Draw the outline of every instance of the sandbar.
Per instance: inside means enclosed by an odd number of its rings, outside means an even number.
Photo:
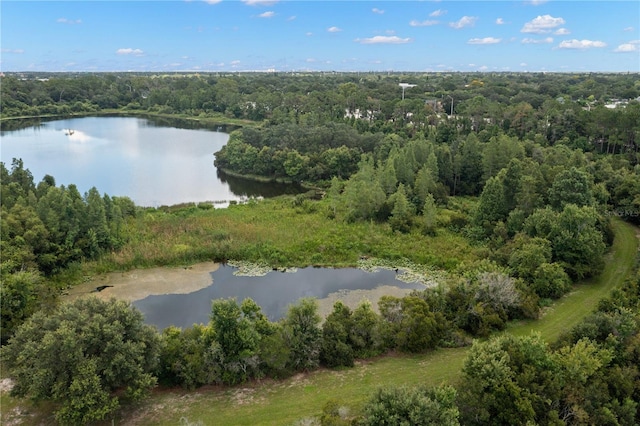
[[[74,287],[62,299],[67,300],[73,300],[80,297],[94,296],[107,301],[112,298],[129,302],[140,300],[152,295],[179,294],[191,293],[207,287],[213,283],[211,273],[218,269],[219,264],[214,262],[205,262],[186,267],[161,267],[145,269],[138,269],[125,272],[113,272],[94,277],[89,281]],[[96,288],[101,286],[113,286],[105,288],[101,291],[96,291]]]

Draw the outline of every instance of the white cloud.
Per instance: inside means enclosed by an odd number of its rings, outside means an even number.
[[[450,22],[449,24],[452,28],[459,29],[469,26],[473,26],[477,20],[479,18],[475,17],[467,16],[463,16],[461,19],[455,22]]]
[[[423,21],[413,20],[409,22],[409,25],[413,27],[419,27],[436,25],[440,22],[436,20],[425,20]]]
[[[471,44],[493,44],[500,43],[502,39],[498,38],[490,37],[487,37],[483,38],[474,38],[471,39],[466,43]]]
[[[307,36],[311,36],[314,34],[311,32],[306,32],[305,35]]]
[[[243,3],[250,6],[271,6],[277,3],[278,3],[279,0],[242,0]]]
[[[567,40],[563,41],[559,44],[558,48],[565,49],[580,49],[599,48],[606,47],[606,43],[601,41],[583,40],[571,39],[573,40]]]
[[[20,54],[23,54],[25,50],[21,49],[10,49],[4,48],[0,50],[1,53]]]
[[[378,14],[384,14],[384,10],[379,9],[377,8],[373,8],[372,11],[373,13]]]
[[[413,41],[409,38],[401,38],[397,36],[373,36],[375,37],[360,39],[356,39],[355,41],[362,44],[405,44]]]
[[[527,63],[523,62],[522,61],[519,65],[522,67],[526,67],[527,65]]]
[[[343,30],[338,27],[334,26],[327,28],[327,30],[328,32],[333,33],[341,32]]]
[[[564,28],[560,28],[553,33],[556,35],[566,35],[570,34],[570,31],[568,29]]]
[[[275,16],[275,12],[271,11],[268,11],[263,13],[257,16],[261,17],[259,18],[271,18]]]
[[[501,25],[505,24],[505,20],[504,22],[503,18],[499,17],[500,18],[497,18],[495,22],[497,25]]]
[[[530,1],[525,2],[534,6],[537,6],[545,3],[549,0],[528,0]]]
[[[297,19],[297,16],[293,15],[294,16],[290,16],[288,19],[287,17],[287,21],[292,21]]]
[[[522,40],[523,45],[524,44],[538,44],[549,43],[553,43],[554,39],[552,37],[548,37],[543,39],[538,39],[526,38]]]
[[[615,49],[614,48],[614,52],[621,53],[636,52],[640,52],[640,40],[634,40],[627,43],[624,43],[620,45]]]
[[[116,51],[116,54],[121,55],[128,55],[141,56],[145,53],[140,49],[126,48],[121,48]]]
[[[623,31],[628,32],[634,31],[634,27],[632,26],[628,27],[627,27],[623,29]]]
[[[230,62],[230,65],[234,67],[238,66],[239,64],[240,66],[241,61],[239,60],[234,60]]]
[[[206,3],[212,5],[220,3],[223,0],[204,0]]]
[[[445,10],[439,9],[434,11],[429,14],[430,17],[437,17],[445,15],[448,12]]]
[[[526,23],[521,30],[521,32],[526,33],[535,33],[539,34],[551,32],[555,28],[561,25],[565,24],[565,20],[560,17],[557,18],[550,15],[543,15],[535,18],[531,21]]]
[[[66,18],[60,18],[55,22],[72,25],[79,24],[83,23],[82,22],[80,19],[74,20],[70,20]]]

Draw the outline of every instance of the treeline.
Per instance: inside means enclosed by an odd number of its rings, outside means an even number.
[[[284,178],[296,181],[327,181],[333,177],[348,178],[357,170],[362,152],[372,152],[382,139],[384,135],[368,133],[361,134],[347,124],[330,122],[320,127],[302,127],[290,124],[268,127],[264,129],[247,128],[233,131],[226,145],[216,153],[215,163],[216,167],[245,175],[256,175],[274,178]]]
[[[115,110],[185,115],[199,118],[218,117],[240,118],[271,126],[285,124],[316,127],[332,122],[347,123],[362,133],[395,133],[406,137],[437,132],[439,141],[453,142],[454,136],[501,131],[508,135],[549,145],[560,143],[587,150],[637,153],[640,85],[638,74],[468,73],[314,74],[235,74],[153,75],[131,73],[77,74],[9,75],[2,77],[0,103],[4,117],[59,115]],[[402,99],[399,83],[415,84]],[[613,109],[604,106],[617,101],[630,102]]]
[[[523,143],[503,135],[488,141],[483,152],[477,139],[472,133],[462,144],[452,159],[447,150],[423,139],[415,139],[391,148],[385,161],[377,161],[374,154],[363,157],[358,170],[350,179],[343,181],[334,178],[326,195],[329,217],[345,221],[375,220],[388,224],[392,230],[408,234],[415,232],[432,235],[437,233],[439,226],[453,228],[475,241],[482,241],[490,251],[488,258],[505,269],[509,275],[519,278],[540,298],[558,298],[569,290],[572,281],[592,276],[600,272],[606,247],[613,241],[608,218],[612,215],[619,215],[634,223],[640,222],[640,166],[633,167],[621,156],[594,157],[564,146],[544,147]],[[466,207],[459,199],[448,199],[445,182],[449,182],[463,194],[472,194],[481,191],[476,203]]]
[[[491,330],[502,328],[508,319],[537,317],[538,308],[533,297],[524,297],[518,289],[519,283],[502,272],[470,272],[467,278],[452,285],[443,285],[401,298],[384,295],[378,303],[378,314],[367,301],[353,310],[337,301],[331,312],[322,323],[316,303],[313,299],[305,299],[290,307],[285,317],[279,322],[269,322],[257,304],[248,298],[239,304],[233,299],[213,301],[210,324],[180,329],[172,326],[162,331],[165,344],[160,360],[159,382],[169,385],[179,385],[190,389],[208,384],[223,384],[232,385],[266,377],[281,378],[320,367],[352,367],[356,359],[368,358],[394,351],[410,353],[423,353],[438,347],[457,347],[469,344],[469,336],[488,335]]]
[[[96,259],[100,254],[119,248],[124,242],[125,236],[122,228],[126,218],[135,215],[136,209],[134,203],[126,197],[113,197],[102,195],[94,187],[82,196],[75,185],[56,186],[54,177],[47,175],[36,185],[32,175],[20,159],[14,159],[10,169],[0,162],[0,188],[2,195],[0,202],[0,216],[2,220],[0,243],[2,258],[0,262],[2,342],[12,335],[16,327],[57,291],[50,283],[45,284],[45,279],[63,271],[72,263],[87,259]]]

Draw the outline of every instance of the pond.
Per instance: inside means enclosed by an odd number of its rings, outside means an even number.
[[[323,299],[333,296],[331,300],[344,299],[354,295],[359,295],[352,305],[359,303],[367,294],[358,291],[382,288],[382,294],[387,294],[394,289],[401,289],[403,294],[413,289],[424,289],[425,285],[418,282],[406,282],[399,280],[399,271],[380,269],[371,272],[355,268],[342,268],[338,269],[309,267],[286,272],[273,271],[261,276],[248,276],[234,275],[238,268],[227,266],[221,266],[211,273],[212,282],[209,286],[187,294],[170,294],[150,296],[132,303],[144,314],[147,323],[162,329],[172,325],[185,328],[197,323],[208,323],[212,300],[223,298],[235,298],[239,303],[246,298],[251,298],[262,308],[262,312],[272,321],[278,320],[286,314],[288,306],[305,297]],[[374,306],[377,301],[367,296]],[[330,305],[325,311],[330,310]]]
[[[233,200],[239,201],[251,196],[265,197],[302,192],[301,188],[295,185],[263,183],[227,178],[213,166],[214,154],[227,143],[229,135],[221,131],[189,128],[187,123],[175,121],[155,122],[149,119],[130,117],[86,117],[42,122],[36,126],[0,132],[1,159],[9,169],[13,158],[21,158],[34,177],[36,184],[47,174],[55,177],[57,185],[75,184],[82,194],[95,186],[100,192],[115,196],[129,196],[137,205],[151,207],[192,202],[216,202],[216,206],[224,206]]]

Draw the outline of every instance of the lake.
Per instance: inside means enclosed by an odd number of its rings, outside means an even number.
[[[398,272],[386,269],[379,269],[372,272],[354,268],[342,268],[338,269],[309,267],[287,272],[272,271],[262,276],[248,276],[234,275],[238,268],[227,266],[222,266],[211,273],[212,284],[200,290],[186,294],[152,295],[132,303],[144,314],[146,323],[154,325],[160,330],[172,325],[184,328],[189,327],[196,323],[208,323],[211,310],[211,304],[213,299],[236,298],[239,304],[246,298],[251,298],[262,308],[262,312],[272,321],[278,320],[286,314],[288,306],[305,297],[322,299],[338,292],[338,299],[358,290],[371,290],[384,285],[407,290],[425,288],[424,284],[417,282],[405,282],[398,279]]]
[[[298,185],[253,182],[226,177],[213,166],[214,154],[228,142],[229,134],[219,131],[179,127],[176,122],[164,121],[160,124],[148,119],[132,117],[85,117],[43,122],[39,125],[21,129],[0,132],[1,159],[9,169],[13,158],[21,158],[34,177],[36,184],[47,174],[54,177],[57,185],[75,184],[82,194],[94,186],[101,192],[114,196],[129,196],[137,205],[151,207],[192,202],[218,202],[215,206],[224,206],[233,200],[240,201],[250,196],[265,197],[302,192]]]

